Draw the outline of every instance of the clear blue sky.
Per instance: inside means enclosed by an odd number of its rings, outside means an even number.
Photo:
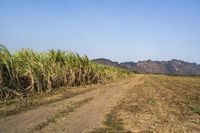
[[[75,51],[81,54],[81,55],[86,54],[91,58],[103,57],[118,61],[134,61],[151,59],[154,60],[169,60],[175,58],[187,61],[200,63],[200,0],[0,0],[0,42],[6,45],[12,51],[18,50],[22,48],[30,48],[41,51],[47,50],[52,48]]]

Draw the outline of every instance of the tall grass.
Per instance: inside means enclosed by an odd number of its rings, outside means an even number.
[[[37,52],[30,49],[23,49],[19,51],[12,54],[10,52],[5,46],[0,44],[0,99],[6,99],[13,98],[19,96],[26,96],[43,92],[48,92],[63,86],[68,86],[68,87],[84,85],[101,83],[111,79],[114,79],[120,77],[128,76],[130,74],[127,71],[111,67],[104,66],[92,63],[87,56],[80,57],[79,55],[75,53],[58,50],[50,50],[47,52]]]

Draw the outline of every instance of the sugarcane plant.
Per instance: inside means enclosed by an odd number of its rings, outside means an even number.
[[[54,90],[64,86],[68,87],[84,85],[101,83],[113,79],[128,76],[130,72],[120,69],[96,64],[90,61],[86,55],[82,57],[76,53],[58,50],[50,50],[46,52],[37,52],[30,49],[22,49],[19,51],[12,53],[7,49],[5,45],[0,44],[0,100],[4,99],[8,99],[18,97],[24,97]]]

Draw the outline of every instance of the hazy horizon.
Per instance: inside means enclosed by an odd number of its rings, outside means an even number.
[[[158,62],[167,61],[178,60],[191,63],[196,63],[198,65],[200,65],[200,64],[196,62],[192,62],[178,59],[162,60],[154,60],[150,59],[146,59],[144,60],[140,60],[136,61],[132,60],[134,61],[129,60],[127,61],[123,61],[119,62],[121,61],[112,60],[111,61],[120,63],[131,62],[138,63],[140,61],[150,61],[148,60],[153,61],[160,61]],[[95,58],[90,60],[101,59],[106,59],[110,60],[111,59],[105,58]]]
[[[150,1],[146,0],[90,0],[77,0],[73,1],[67,0],[56,1],[50,0],[45,0],[41,1],[37,0],[32,0],[28,1],[24,0],[0,0],[0,31],[0,42],[8,47],[12,52],[23,48],[30,48],[39,51],[46,51],[51,48],[77,52],[81,55],[87,54],[90,59],[101,58],[106,58],[117,62],[132,61],[136,62],[138,61],[152,59],[150,60],[167,61],[173,59],[177,59],[189,62],[194,62],[200,64],[200,56],[199,52],[200,48],[200,0],[162,0],[164,1],[154,0]]]

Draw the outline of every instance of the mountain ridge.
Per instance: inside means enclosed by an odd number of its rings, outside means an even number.
[[[135,62],[131,61],[127,62],[121,62],[121,63],[107,59],[103,58],[99,58],[97,59],[93,59],[92,61],[98,64],[106,65],[111,66],[118,67],[124,69],[141,73],[157,74],[176,75],[200,75],[200,64],[194,63],[192,63],[176,59],[173,59],[169,61],[157,61],[147,60]]]

